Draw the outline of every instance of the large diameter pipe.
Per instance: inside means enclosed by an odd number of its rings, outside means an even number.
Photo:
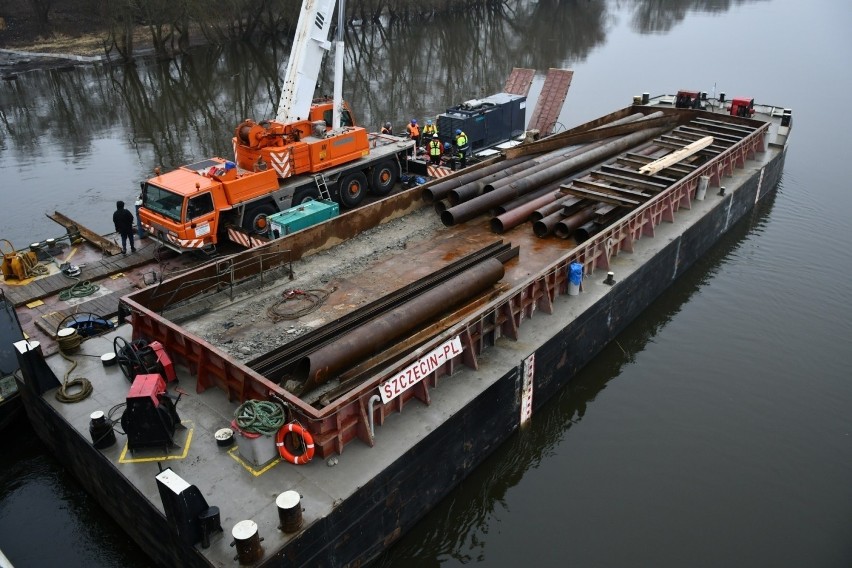
[[[507,176],[489,183],[483,187],[483,193],[490,192],[510,184],[514,182],[550,167],[553,164],[548,160],[540,163],[526,170],[522,173],[518,173]],[[663,116],[663,112],[659,111],[646,116],[639,113],[624,118],[606,126],[612,126],[623,123],[640,122]],[[565,155],[565,158],[571,158],[583,152],[591,150],[602,146],[608,143],[606,139],[582,146]]]
[[[574,206],[582,201],[582,199],[575,196],[568,195],[552,203],[542,206],[531,214],[531,218],[533,221],[537,221],[557,212],[562,212],[564,216],[571,213],[564,211],[565,208]]]
[[[556,224],[554,228],[554,233],[561,238],[568,238],[574,230],[583,225],[594,218],[596,214],[597,204],[588,206],[581,210],[563,219]]]
[[[628,134],[617,140],[603,144],[586,152],[560,162],[548,168],[466,202],[454,206],[441,213],[441,220],[447,227],[467,221],[503,203],[550,182],[567,177],[571,172],[588,167],[625,151],[637,145],[652,139],[669,130],[668,128],[661,127]]]
[[[447,199],[451,205],[456,205],[474,198],[482,193],[483,184],[478,182],[471,182],[461,187],[450,190],[447,195]]]
[[[564,213],[560,210],[538,220],[533,222],[533,231],[535,235],[541,238],[550,234],[554,229],[557,223],[565,217]]]
[[[444,189],[439,183],[432,187],[438,189],[430,189],[430,195],[424,194],[424,200],[448,198],[451,205],[456,205],[474,198],[485,192],[492,191],[495,184],[506,185],[502,181],[509,178],[514,179],[534,170],[538,171],[554,160],[567,158],[587,150],[604,142],[559,148],[535,157],[524,157],[502,162],[477,171],[484,174],[479,177],[467,179],[464,175],[449,181],[449,189]],[[609,127],[644,120],[648,118],[641,113],[631,115],[596,128]],[[663,115],[659,112],[649,116]],[[497,165],[502,167],[494,169]]]
[[[561,183],[555,182],[541,187],[510,201],[497,206],[494,210],[494,215],[500,215],[518,207],[520,207],[542,196],[553,192],[559,190]]]
[[[303,382],[303,393],[326,382],[338,374],[381,350],[385,346],[407,335],[451,309],[479,295],[501,280],[504,274],[504,266],[498,259],[490,258],[463,272],[411,300],[350,331],[335,341],[320,348],[306,356],[297,364],[296,378]]]
[[[452,190],[466,184],[480,179],[484,177],[527,160],[527,158],[522,157],[509,160],[501,161],[478,169],[474,171],[465,173],[447,180],[442,181],[423,190],[423,198],[428,204],[444,198]]]
[[[590,221],[575,229],[573,233],[575,240],[579,245],[601,230],[602,226],[594,221]]]
[[[512,175],[519,175],[545,161],[564,157],[571,152],[576,151],[574,146],[569,150],[563,148],[535,158],[524,157],[520,158],[521,162],[504,168],[483,177],[471,181],[457,188],[449,190],[446,195],[451,205],[456,205],[474,198],[482,194],[493,183]]]
[[[550,191],[552,192],[539,197],[528,203],[510,210],[498,216],[491,219],[490,224],[491,230],[495,233],[501,234],[527,221],[530,217],[531,213],[540,207],[556,200],[562,195],[560,191]]]

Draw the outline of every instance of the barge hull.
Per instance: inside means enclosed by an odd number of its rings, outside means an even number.
[[[307,522],[303,530],[280,547],[270,549],[257,566],[359,566],[375,558],[427,513],[521,425],[524,367],[533,364],[533,414],[711,247],[764,197],[774,191],[781,177],[787,147],[770,149],[771,155],[756,166],[752,160],[724,196],[708,193],[706,201],[694,202],[691,210],[678,212],[675,224],[660,224],[653,239],[641,240],[633,253],[622,253],[611,259],[609,269],[616,273],[616,285],[605,286],[601,272],[587,275],[581,296],[559,296],[554,302],[554,314],[538,314],[522,328],[518,341],[502,337],[479,357],[479,370],[462,369],[430,391],[431,405],[408,405],[404,413],[388,417],[377,434],[377,448],[349,447],[339,460],[362,465],[370,462],[370,452],[398,443],[397,434],[416,423],[418,441],[407,447],[354,488],[343,501],[333,503],[329,513],[311,519],[310,499],[306,499]],[[68,427],[67,418],[42,396],[24,387],[22,393],[29,417],[40,438],[107,511],[159,566],[206,566],[237,565],[211,561],[199,548],[185,545],[169,527],[159,503],[153,503],[113,464],[108,462],[79,431]],[[261,536],[268,536],[272,528],[264,525]],[[322,476],[322,462],[313,471]]]

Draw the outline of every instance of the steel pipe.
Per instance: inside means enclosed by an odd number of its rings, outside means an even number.
[[[512,166],[522,162],[527,161],[527,158],[516,158],[514,159],[501,161],[481,168],[437,183],[423,190],[422,197],[428,204],[444,198],[452,190],[466,184],[480,179],[493,173]]]
[[[590,221],[575,229],[573,233],[574,238],[577,244],[584,242],[601,230],[602,226],[594,221]]]
[[[564,216],[571,213],[564,210],[580,203],[582,199],[578,197],[569,195],[541,207],[531,214],[531,218],[533,221],[537,221],[557,212],[562,212]]]
[[[494,215],[500,215],[518,207],[520,207],[542,196],[558,190],[562,182],[553,182],[555,183],[548,184],[521,196],[515,199],[497,206],[494,210]]]
[[[471,182],[461,187],[450,190],[446,197],[448,202],[452,205],[456,205],[474,198],[482,193],[483,184],[476,182]]]
[[[553,165],[549,160],[539,163],[521,173],[516,173],[502,178],[489,183],[483,187],[483,193],[491,192],[505,186],[531,175],[542,171]],[[611,126],[627,123],[638,122],[662,117],[663,113],[659,111],[646,116],[638,113],[606,125]],[[581,146],[564,155],[565,158],[572,158],[586,151],[601,147],[613,141],[602,140],[597,142],[592,143]]]
[[[296,364],[295,378],[303,383],[302,394],[326,382],[342,371],[356,364],[390,344],[452,309],[483,293],[503,278],[504,270],[503,263],[495,258],[490,258],[432,288],[414,299],[395,308],[348,332],[335,341],[327,344],[306,356]]]
[[[565,217],[564,213],[560,210],[538,220],[533,222],[533,231],[536,236],[540,237],[544,237],[550,234],[554,229],[556,224]]]
[[[492,232],[501,234],[527,221],[530,217],[531,213],[540,207],[559,199],[562,194],[557,191],[552,191],[533,200],[528,203],[510,210],[498,216],[491,219],[490,224]]]
[[[453,206],[441,213],[441,220],[447,227],[467,221],[505,202],[515,198],[549,182],[567,177],[572,172],[602,161],[627,150],[637,145],[652,139],[669,130],[668,128],[656,128],[632,133],[614,141],[609,142],[553,165],[543,170],[466,202]]]
[[[561,238],[568,238],[578,228],[594,218],[596,214],[597,204],[590,205],[571,215],[557,222],[554,228],[554,233]]]
[[[530,172],[534,168],[539,168],[558,159],[564,159],[592,148],[601,142],[589,144],[574,145],[553,150],[535,157],[526,157],[500,162],[504,167],[499,168],[487,175],[471,180],[463,185],[452,189],[447,194],[451,205],[456,205],[474,198],[483,193],[493,190],[494,185],[509,177],[518,176],[523,176],[525,172]],[[636,113],[591,130],[644,120],[646,116],[641,113]],[[654,115],[661,115],[661,112]]]

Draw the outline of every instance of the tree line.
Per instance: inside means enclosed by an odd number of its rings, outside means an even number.
[[[86,19],[88,26],[101,30],[105,54],[124,62],[132,62],[141,46],[152,49],[157,58],[168,59],[184,52],[195,43],[220,44],[235,41],[255,42],[293,32],[298,21],[302,0],[81,0],[72,3],[55,0],[0,0],[0,16],[14,8],[28,11],[43,36],[49,36],[53,29],[54,13],[61,8],[63,12],[76,11],[75,16]],[[367,25],[398,21],[427,23],[438,15],[456,11],[502,11],[504,6],[513,0],[360,0],[348,0],[346,7],[346,22]]]

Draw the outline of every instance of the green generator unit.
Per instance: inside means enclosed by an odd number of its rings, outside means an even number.
[[[273,239],[279,238],[314,225],[337,216],[339,212],[339,207],[337,203],[323,200],[310,200],[275,214],[268,217],[269,227],[269,237]]]

